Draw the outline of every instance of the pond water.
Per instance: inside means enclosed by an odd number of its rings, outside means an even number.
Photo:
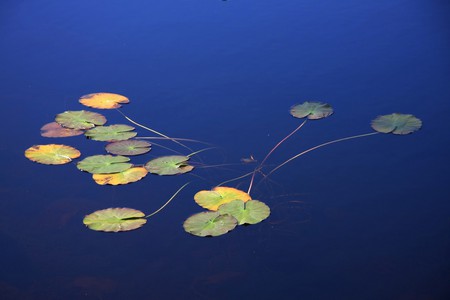
[[[450,203],[449,170],[450,56],[450,3],[446,1],[391,0],[245,1],[230,0],[120,1],[6,1],[0,3],[0,49],[3,139],[1,144],[0,223],[0,299],[10,299],[216,299],[450,299]],[[97,92],[111,92],[127,96],[131,102],[121,110],[134,120],[172,136],[201,140],[218,146],[198,156],[210,168],[196,168],[189,174],[174,176],[147,175],[142,181],[122,186],[100,186],[72,163],[58,167],[33,163],[24,157],[24,150],[35,144],[62,143],[76,147],[86,156],[104,153],[104,143],[80,137],[50,139],[40,136],[39,128],[63,111],[87,109],[77,102],[82,95]],[[380,134],[324,147],[288,163],[263,182],[259,173],[251,197],[265,202],[271,209],[271,216],[260,224],[242,227],[216,238],[200,238],[184,232],[182,224],[187,217],[203,210],[192,200],[195,193],[251,171],[254,165],[241,164],[239,159],[252,156],[261,161],[270,149],[302,122],[289,115],[290,106],[306,101],[319,101],[331,104],[336,112],[328,118],[310,122],[277,149],[269,159],[263,173],[303,150],[330,140],[372,131],[369,122],[377,116],[395,112],[413,114],[423,120],[423,128],[414,134],[401,136]],[[109,207],[130,207],[149,213],[160,207],[181,185],[191,182],[167,207],[138,230],[113,234],[89,230],[81,223],[85,215]],[[138,165],[158,156],[172,153],[156,145],[150,153],[133,159]],[[107,116],[109,123],[131,124],[115,110],[94,110]],[[248,177],[227,184],[246,190],[250,182]],[[168,141],[157,141],[185,154],[189,152]],[[191,148],[200,149],[205,145],[190,143]],[[139,136],[151,135],[138,127]]]

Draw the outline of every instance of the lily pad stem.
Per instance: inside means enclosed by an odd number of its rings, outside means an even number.
[[[144,217],[147,218],[148,218],[158,213],[159,212],[173,200],[179,192],[191,182],[188,182],[178,189],[166,203],[157,210],[154,212]]]
[[[118,109],[116,109],[123,117],[133,124],[149,131],[160,136],[170,140],[179,145],[191,151],[194,151],[189,147],[187,146],[175,139],[174,139],[155,130],[138,123],[126,116],[123,112]]]
[[[266,177],[270,175],[286,164],[295,159],[307,153],[322,147],[336,143],[348,140],[364,137],[379,134],[379,132],[372,132],[370,133],[353,136],[343,138],[327,142],[316,146],[306,150],[292,157],[276,167],[269,172],[266,176]]]
[[[247,193],[250,194],[254,180],[255,176],[257,170],[261,169],[264,164],[271,154],[285,141],[295,133],[301,128],[302,128],[307,121],[309,119],[305,119],[297,128],[290,133],[273,147],[268,153],[259,165],[253,172],[253,173],[249,186]]]
[[[229,182],[230,182],[244,178],[253,174],[254,174],[255,171],[251,171],[253,172],[250,172],[241,176],[234,178],[228,180],[220,183],[217,185],[215,186],[218,187]]]
[[[218,147],[210,147],[208,148],[202,149],[191,153],[191,154],[186,155],[187,157],[191,157],[197,154],[208,150],[215,149]]]

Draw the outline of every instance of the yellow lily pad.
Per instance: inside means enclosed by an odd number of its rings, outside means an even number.
[[[102,185],[121,185],[130,183],[138,181],[147,175],[148,171],[143,167],[133,167],[121,172],[109,174],[93,174],[93,178],[97,184]]]
[[[217,211],[220,205],[230,202],[234,200],[241,200],[244,202],[251,200],[250,195],[243,191],[234,188],[228,187],[216,187],[211,190],[204,190],[197,192],[194,196],[194,201],[202,207],[213,211]]]
[[[121,107],[121,104],[129,103],[129,99],[123,95],[111,93],[93,93],[82,96],[79,100],[79,102],[84,105],[89,107],[101,109],[112,109]]]
[[[45,145],[35,145],[29,148],[25,152],[25,156],[29,159],[35,162],[42,163],[40,164],[55,165],[65,164],[72,161],[72,159],[78,158],[81,154],[79,150],[69,146],[58,144],[49,144]]]

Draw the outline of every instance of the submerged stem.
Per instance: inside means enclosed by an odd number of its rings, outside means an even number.
[[[211,150],[211,149],[215,149],[218,147],[208,147],[210,148],[205,148],[191,153],[191,154],[186,155],[186,157],[191,157],[195,155],[204,151]]]
[[[213,144],[198,140],[185,138],[181,138],[175,137],[177,138],[170,138],[173,140],[180,141],[184,141],[189,142],[198,143],[211,146],[215,146]],[[149,136],[147,137],[143,137],[137,136],[139,137],[135,137],[135,139],[152,140],[168,140],[166,139],[168,138],[159,136],[160,137],[153,137]]]
[[[343,138],[327,142],[308,149],[292,157],[276,167],[269,172],[266,176],[266,177],[270,175],[283,166],[293,160],[309,152],[325,146],[344,141],[348,140],[353,139],[379,134],[379,132],[372,132],[370,133],[353,136]]]
[[[147,218],[148,218],[158,213],[159,212],[172,201],[179,192],[191,182],[187,182],[189,183],[186,183],[176,191],[168,201],[162,206],[159,209],[152,213],[144,217]]]
[[[252,176],[247,193],[250,194],[253,184],[256,173],[257,170],[262,168],[262,167],[265,162],[274,151],[285,141],[301,128],[302,128],[305,123],[306,123],[308,119],[305,119],[297,128],[290,133],[273,147],[268,153],[259,165],[255,169],[253,172]]]
[[[133,124],[149,131],[160,136],[170,140],[179,145],[191,151],[192,152],[193,150],[189,147],[180,142],[179,141],[168,136],[155,130],[145,126],[131,119],[118,109],[115,109],[121,114],[126,118],[124,119],[126,119]]]
[[[256,171],[251,171],[253,172],[250,172],[241,176],[234,178],[228,180],[221,183],[215,186],[217,187],[229,182],[230,182],[244,178],[248,176],[249,176],[255,172]]]

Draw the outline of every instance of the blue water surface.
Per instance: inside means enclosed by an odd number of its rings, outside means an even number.
[[[450,134],[450,5],[449,1],[389,0],[321,0],[249,1],[227,0],[119,1],[3,0],[0,5],[0,69],[2,142],[0,146],[1,168],[0,199],[0,299],[278,299],[450,299],[450,158],[449,154]],[[23,151],[34,144],[62,143],[78,147],[84,156],[104,153],[104,144],[79,137],[50,139],[40,136],[39,128],[62,111],[88,109],[77,103],[80,96],[98,91],[124,94],[132,101],[122,109],[130,118],[172,136],[206,141],[219,147],[200,154],[204,165],[231,164],[223,167],[196,168],[191,174],[167,177],[150,175],[139,182],[124,186],[98,186],[89,174],[78,171],[73,163],[61,166],[47,166],[27,161]],[[370,121],[379,115],[397,112],[417,115],[425,124],[419,132],[404,136],[381,134],[336,144],[307,154],[283,167],[262,182],[259,173],[251,195],[271,206],[271,216],[259,225],[240,227],[219,238],[199,238],[184,232],[182,225],[186,217],[203,210],[192,200],[195,193],[251,171],[253,166],[240,164],[240,159],[252,155],[260,162],[270,149],[302,122],[289,115],[290,106],[306,101],[330,102],[336,112],[327,119],[310,122],[272,154],[263,173],[303,150],[330,140],[371,132]],[[110,234],[89,230],[82,223],[83,217],[96,210],[112,207],[130,207],[149,213],[159,208],[181,185],[190,180],[191,184],[159,214],[152,217],[144,227],[127,233]],[[150,154],[132,159],[138,164],[172,152],[156,146]],[[100,111],[111,123],[129,124],[117,111]],[[228,184],[247,190],[249,177]],[[168,141],[159,142],[185,154],[190,152]],[[196,150],[208,146],[189,143]],[[139,127],[139,136],[151,135]]]

